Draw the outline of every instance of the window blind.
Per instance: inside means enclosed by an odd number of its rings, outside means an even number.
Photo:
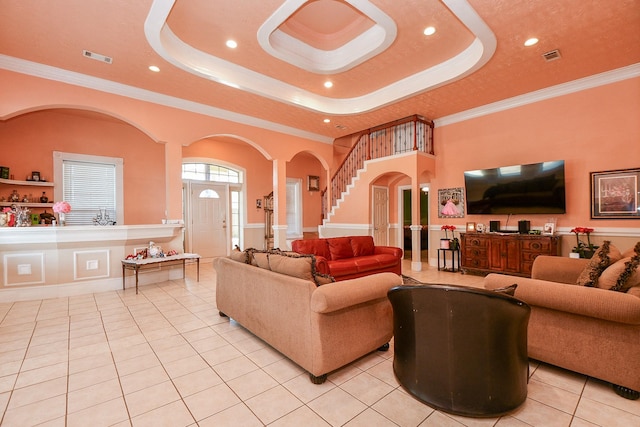
[[[63,200],[67,201],[72,207],[71,212],[65,215],[66,225],[93,225],[93,220],[101,209],[105,209],[112,219],[116,220],[116,166],[113,164],[63,160]]]

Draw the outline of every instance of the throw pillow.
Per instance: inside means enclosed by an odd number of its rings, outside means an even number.
[[[626,257],[619,260],[608,267],[603,271],[600,277],[597,282],[597,287],[602,289],[606,289],[608,290],[615,286],[618,279],[624,270],[626,262],[630,261],[631,257]]]
[[[235,249],[231,251],[230,258],[235,261],[245,263],[247,263],[248,259],[248,254],[246,251],[242,251]]]
[[[637,242],[635,246],[626,250],[626,251],[622,253],[622,258],[631,257],[637,254],[640,254],[640,242]]]
[[[275,272],[311,281],[313,280],[312,265],[312,259],[313,255],[306,255],[296,256],[281,254],[272,254],[268,254],[268,261],[270,269]]]
[[[596,286],[598,279],[602,273],[610,264],[614,263],[621,258],[621,254],[619,250],[606,239],[596,251],[585,268],[581,273],[577,280],[577,284],[581,286],[594,287]]]
[[[610,289],[612,290],[622,292],[627,292],[630,288],[640,286],[640,255],[635,255],[625,262],[623,270],[617,279],[616,284]]]

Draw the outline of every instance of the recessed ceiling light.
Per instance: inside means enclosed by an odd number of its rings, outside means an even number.
[[[435,27],[431,26],[428,27],[423,30],[424,35],[425,35],[429,36],[435,34],[436,30]]]
[[[330,119],[326,118],[322,121],[324,121],[324,123],[330,123]]]
[[[530,47],[528,46],[532,46],[538,43],[539,40],[536,38],[530,38],[524,42],[524,45]]]
[[[236,41],[230,39],[226,41],[226,46],[232,49],[234,49],[238,46]]]
[[[331,88],[333,85],[334,84],[330,81],[326,81],[324,84],[325,88]]]
[[[158,66],[152,65],[148,67],[149,69],[150,70],[154,72],[159,72],[160,70],[160,68]]]

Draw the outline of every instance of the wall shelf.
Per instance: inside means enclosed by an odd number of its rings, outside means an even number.
[[[0,178],[0,184],[14,185],[23,186],[28,186],[49,187],[53,187],[55,186],[54,182],[44,181],[25,181],[5,179]]]
[[[30,203],[18,202],[2,201],[1,203],[0,201],[0,206],[12,206],[14,205],[18,207],[40,208],[51,208],[53,207],[53,203]]]

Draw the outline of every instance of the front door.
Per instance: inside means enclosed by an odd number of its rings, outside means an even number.
[[[373,186],[373,208],[372,206],[373,213],[373,236],[375,244],[380,246],[384,246],[388,245],[388,231],[389,227],[388,216],[388,189],[385,187],[379,187]]]
[[[226,256],[228,247],[227,238],[227,187],[224,185],[218,185],[206,183],[200,183],[192,182],[191,187],[191,251],[200,255],[206,258],[218,256]]]

